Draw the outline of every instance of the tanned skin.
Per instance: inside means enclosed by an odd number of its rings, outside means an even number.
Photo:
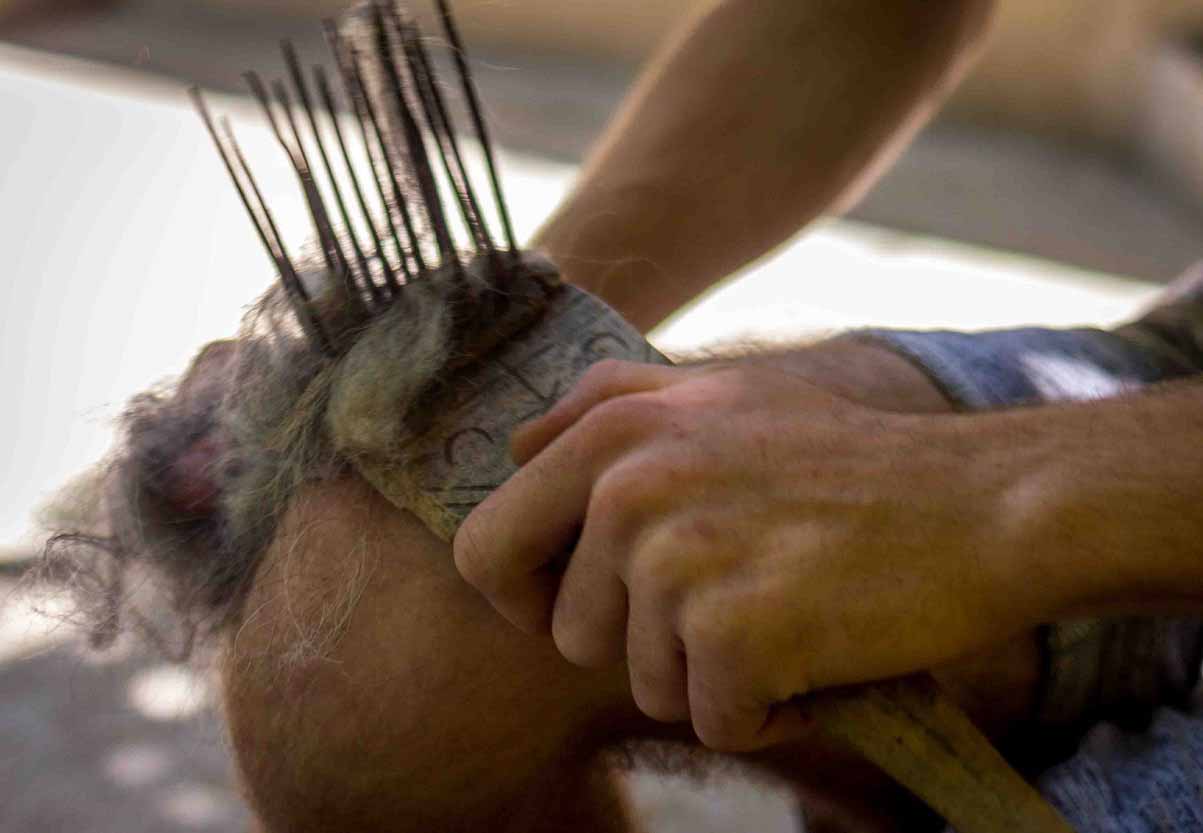
[[[598,368],[545,417],[517,433],[513,449],[524,467],[474,511],[455,538],[456,565],[506,619],[524,631],[549,635],[565,658],[587,668],[625,660],[640,711],[664,722],[688,721],[712,749],[744,750],[776,745],[809,731],[798,710],[779,706],[813,689],[879,679],[945,663],[1065,616],[1196,609],[1203,594],[1200,515],[1200,385],[1184,382],[1118,401],[974,417],[890,416],[827,396],[784,368],[746,362],[698,369],[613,365]],[[539,238],[576,281],[601,293],[636,323],[648,327],[713,281],[761,254],[820,212],[844,206],[921,121],[971,53],[990,11],[990,3],[894,2],[870,9],[854,2],[723,3],[700,19],[653,69],[587,167],[581,183]],[[574,553],[561,580],[543,569],[569,547]]]
[[[551,640],[530,637],[508,626],[456,572],[450,549],[407,513],[396,510],[359,480],[314,485],[295,501],[263,561],[240,628],[231,637],[223,667],[226,712],[246,794],[267,832],[351,829],[368,831],[449,830],[576,830],[606,832],[633,830],[606,756],[607,747],[628,739],[657,739],[685,744],[706,755],[687,724],[668,726],[643,717],[631,696],[626,668],[621,662],[589,672],[560,658]],[[801,741],[743,759],[796,791],[817,830],[919,830],[928,817],[881,776],[811,734]],[[787,361],[795,373],[871,404],[930,412],[949,410],[948,404],[924,375],[887,350],[837,340],[759,361]],[[999,734],[1027,713],[1036,682],[1036,646],[1028,636],[937,672],[944,683],[982,724]]]
[[[609,833],[634,829],[609,771],[605,749],[628,738],[668,738],[706,755],[687,723],[663,724],[640,713],[623,662],[588,671],[563,660],[552,641],[510,628],[456,571],[451,549],[355,479],[313,485],[296,499],[265,557],[222,665],[230,732],[247,794],[266,831],[582,830]],[[755,259],[819,214],[848,204],[923,122],[972,56],[987,27],[989,0],[724,0],[707,5],[656,58],[586,167],[578,186],[535,241],[561,262],[567,278],[603,297],[644,330],[730,272]],[[915,830],[924,816],[880,775],[823,744],[812,732],[800,741],[743,758],[789,784],[801,797],[816,830]],[[950,408],[925,375],[886,350],[840,340],[754,362],[812,387],[877,409],[942,412]],[[1022,633],[937,673],[982,723],[999,731],[1027,713],[1036,677],[1034,640]]]
[[[550,634],[562,655],[585,668],[626,660],[635,701],[647,716],[668,722],[689,721],[708,748],[731,751],[763,748],[806,736],[805,710],[788,702],[817,689],[895,677],[962,658],[1049,621],[1143,612],[1166,614],[1203,608],[1203,522],[1196,505],[1203,488],[1203,384],[1193,380],[1103,402],[974,415],[891,414],[838,399],[780,368],[739,360],[696,368],[666,368],[622,362],[598,366],[546,415],[516,432],[512,444],[523,467],[469,515],[455,541],[456,565],[506,619],[525,632]],[[572,556],[561,578],[542,569],[570,547]]]
[[[647,330],[717,281],[771,250],[821,214],[845,210],[862,194],[936,109],[976,55],[987,33],[993,2],[984,0],[728,0],[706,5],[653,60],[588,160],[575,188],[535,238],[535,245],[551,254],[574,283],[603,297],[635,325]],[[799,281],[831,278],[799,275]]]

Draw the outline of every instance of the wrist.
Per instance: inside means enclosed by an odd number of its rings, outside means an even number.
[[[1124,612],[1120,597],[1131,597],[1142,579],[1139,566],[1132,575],[1132,555],[1121,541],[1123,522],[1112,523],[1125,510],[1107,490],[1116,473],[1091,469],[1095,450],[1082,440],[1094,431],[1089,406],[1042,406],[959,418],[968,442],[966,449],[973,480],[983,483],[991,505],[992,526],[985,531],[983,545],[1004,586],[1013,589],[1019,608],[1025,611],[1027,625]]]
[[[839,336],[810,346],[757,356],[754,360],[787,372],[840,397],[878,410],[917,414],[951,412],[955,406],[926,373],[911,361],[885,346],[851,336]]]
[[[1038,409],[991,414],[903,416],[912,449],[928,462],[917,489],[932,483],[928,505],[946,518],[957,555],[950,569],[959,564],[971,564],[971,602],[983,626],[1000,639],[1060,618],[1086,590],[1081,587],[1082,574],[1077,555],[1062,548],[1053,492],[1060,489],[1061,465],[1039,430]]]

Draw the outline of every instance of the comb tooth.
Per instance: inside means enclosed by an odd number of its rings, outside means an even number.
[[[394,166],[389,148],[364,80],[358,53],[352,48],[349,58],[352,77],[375,136],[395,197],[395,204],[411,243],[411,254],[414,259],[416,268],[419,273],[426,272],[426,266],[410,212]]]
[[[271,106],[270,99],[266,88],[258,74],[252,71],[248,71],[242,75],[251,90],[266,118],[272,131],[278,142],[285,149],[291,160],[294,154],[285,141],[274,111]]]
[[[396,226],[386,193],[384,180],[373,152],[368,123],[375,125],[374,113],[370,110],[370,102],[365,103],[360,96],[360,80],[335,23],[329,19],[325,19],[323,26],[348,98],[352,105],[359,128],[360,134],[382,207],[386,223],[396,250],[400,268],[408,280],[414,276],[408,265],[406,253]],[[415,260],[420,263],[420,254],[415,247]]]
[[[437,143],[445,173],[455,192],[462,217],[478,250],[494,251],[494,244],[488,234],[479,205],[459,149],[454,127],[437,83],[431,62],[422,41],[419,27],[411,20],[404,20],[394,7],[393,11],[394,25],[401,36],[404,52],[411,76],[414,80],[428,128]]]
[[[453,18],[448,0],[436,0],[442,26],[450,46],[474,127],[481,145],[499,215],[510,251],[514,254],[519,252],[509,213],[501,186],[488,129],[466,59],[466,51]]]
[[[400,68],[395,59],[392,41],[386,21],[383,0],[378,0],[372,5],[376,51],[400,116],[406,149],[427,216],[428,223],[443,262],[459,265],[458,259],[442,209],[440,197],[424,140],[407,102],[405,88]]]
[[[327,180],[344,225],[346,235],[355,256],[363,286],[377,302],[381,300],[380,291],[373,280],[370,269],[351,222],[350,216],[319,129],[307,82],[301,70],[295,49],[291,42],[283,41],[281,46],[285,61],[295,90],[300,101],[326,174]]]
[[[283,272],[283,278],[286,290],[294,299],[295,305],[299,310],[299,318],[303,326],[312,331],[323,351],[330,355],[334,354],[333,343],[313,308],[311,299],[299,277],[288,255],[280,232],[238,143],[228,120],[223,120],[222,126],[242,172],[250,186],[264,218],[277,244]]]
[[[237,158],[243,174],[253,191],[258,204],[258,212],[253,204],[215,127],[211,115],[199,89],[194,87],[189,91],[194,103],[217,149],[244,206],[254,225],[262,243],[275,264],[281,280],[299,323],[312,344],[326,355],[333,355],[331,343],[310,305],[309,299],[295,272],[284,248],[273,219],[244,158],[228,122],[223,122],[230,147]]]
[[[354,296],[355,289],[350,280],[350,268],[337,241],[323,200],[312,175],[307,153],[304,148],[297,125],[291,100],[283,83],[273,82],[272,88],[278,104],[283,111],[299,156],[289,153],[304,193],[314,226],[321,244],[327,267],[334,273],[342,276],[349,292]],[[287,153],[288,147],[283,145]]]
[[[257,210],[240,179],[230,155],[216,129],[210,113],[199,89],[194,87],[189,91],[194,103],[218,151],[244,206],[254,225],[262,243],[275,264],[281,281],[299,323],[312,344],[328,357],[334,354],[330,340],[311,306],[309,298],[286,253],[276,225],[230,127],[228,121],[222,121],[228,143],[246,180],[252,189],[258,206]]]
[[[314,66],[314,77],[325,109],[329,116],[344,165],[364,221],[367,226],[383,271],[385,284],[391,293],[395,293],[399,288],[399,284],[388,260],[382,241],[368,205],[348,150],[342,131],[330,86],[324,69],[319,66]],[[369,282],[375,297],[379,300],[379,289],[374,282]]]
[[[278,121],[266,88],[258,74],[252,71],[244,73],[243,77],[251,90],[267,120],[272,131],[279,144],[284,151],[301,183],[309,207],[312,215],[313,208],[305,175],[305,166],[303,160],[298,158],[296,153],[289,145]],[[322,243],[323,253],[328,268],[333,271],[336,267],[332,261],[332,254],[327,247],[323,229],[314,217],[316,230]]]
[[[209,134],[248,214],[254,225],[263,246],[274,262],[279,266],[279,256],[277,250],[269,238],[263,221],[253,207],[245,188],[237,175],[229,152],[218,134],[208,107],[199,88],[194,86],[189,89],[189,95]]]

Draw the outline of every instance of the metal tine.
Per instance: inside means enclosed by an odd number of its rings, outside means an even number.
[[[411,244],[411,254],[414,259],[416,268],[419,273],[427,272],[427,268],[420,243],[404,193],[400,183],[389,147],[363,76],[359,55],[355,49],[350,49],[350,68],[352,76],[375,136],[394,194],[394,203],[399,213]]]
[[[281,44],[283,55],[296,92],[311,130],[312,136],[323,164],[327,179],[345,228],[345,234],[351,245],[360,272],[362,285],[372,296],[373,301],[379,302],[383,299],[381,292],[374,280],[369,266],[354,230],[348,210],[319,129],[307,81],[302,72],[295,48],[290,41],[285,40]]]
[[[272,88],[278,104],[283,111],[302,164],[295,166],[310,213],[323,249],[328,268],[342,276],[350,297],[357,298],[358,290],[355,286],[349,264],[338,241],[323,199],[312,174],[312,169],[299,132],[291,99],[283,82],[274,81]],[[290,154],[290,158],[297,162],[297,157]]]
[[[315,79],[323,105],[329,117],[343,161],[360,209],[376,250],[376,255],[381,264],[384,275],[384,282],[391,294],[399,290],[400,285],[390,264],[373,217],[369,208],[343,135],[329,82],[323,67],[316,65],[313,69]],[[370,282],[373,292],[380,292],[374,282]],[[402,262],[405,256],[401,253]]]
[[[429,130],[437,142],[445,173],[455,192],[463,219],[477,249],[493,252],[495,247],[486,227],[480,207],[472,188],[458,145],[453,124],[439,88],[433,68],[421,39],[420,27],[393,6],[394,25],[400,33],[407,63],[416,87]]]
[[[305,327],[310,328],[318,340],[320,348],[328,355],[335,355],[333,342],[312,305],[312,300],[287,253],[283,238],[240,147],[228,119],[223,119],[222,126],[242,172],[250,186],[261,211],[277,243],[281,260],[285,270],[285,283],[286,291],[291,284],[291,292],[299,302],[301,323]]]
[[[458,271],[462,269],[445,218],[439,193],[422,134],[408,105],[403,77],[395,57],[393,42],[386,19],[386,5],[384,0],[377,0],[372,5],[377,55],[383,68],[400,116],[409,160],[426,212],[427,218],[443,263],[453,264]]]
[[[197,109],[247,212],[253,223],[263,245],[275,264],[283,286],[303,331],[320,351],[329,356],[334,354],[331,342],[310,304],[310,299],[288,257],[274,220],[263,199],[256,182],[247,165],[228,121],[222,121],[231,148],[259,206],[257,210],[246,190],[227,149],[216,129],[210,112],[199,88],[193,87],[189,93]]]
[[[253,223],[264,247],[275,263],[279,265],[279,255],[276,247],[269,238],[263,221],[254,209],[243,185],[236,172],[227,150],[216,130],[211,114],[199,88],[192,86],[189,90],[189,95],[208,132],[235,187],[247,212]]]
[[[395,246],[401,270],[409,281],[414,275],[408,264],[406,251],[400,239],[385,190],[384,179],[381,175],[373,152],[368,126],[370,121],[378,140],[382,141],[371,104],[366,95],[357,67],[345,46],[334,22],[328,18],[322,22],[328,42],[333,53],[348,97],[352,104],[360,130],[361,137],[381,202],[385,219]],[[418,271],[424,270],[420,251],[411,227],[407,223],[406,230],[413,247],[413,255]],[[404,204],[395,177],[392,173],[388,155],[386,150],[381,153],[389,167],[390,179],[399,204],[404,212]]]
[[[307,167],[288,144],[278,122],[266,89],[257,73],[247,72],[244,77],[263,111],[278,142],[288,157],[293,168],[301,183],[312,218],[321,243],[327,268],[336,272],[335,259],[326,239],[322,225],[314,214],[314,206],[309,194],[305,171]]]
[[[372,99],[365,82],[358,51],[354,47],[348,48],[332,23],[330,31],[337,52],[346,56],[345,73],[349,94],[362,108],[360,119],[363,136],[380,190],[381,198],[391,222],[388,200],[384,193],[383,180],[376,167],[367,128],[369,123],[394,196],[393,203],[401,217],[410,245],[410,255],[414,260],[415,269],[419,274],[427,271],[420,243],[397,172]]]
[[[451,12],[448,0],[436,0],[443,29],[448,40],[474,126],[483,151],[491,185],[506,238],[511,254],[515,255],[519,252],[508,209],[501,186],[490,136],[477,93],[466,59],[466,51]]]

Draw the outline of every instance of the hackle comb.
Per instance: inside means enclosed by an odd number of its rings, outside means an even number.
[[[462,99],[484,162],[493,217],[489,217],[465,160],[451,107],[436,77],[434,63],[419,24],[400,7],[385,0],[371,0],[348,14],[341,29],[332,19],[323,22],[343,95],[358,127],[353,138],[339,118],[339,97],[324,66],[312,65],[308,78],[293,43],[280,44],[287,78],[266,83],[256,71],[244,73],[245,80],[296,177],[308,211],[318,268],[301,263],[291,252],[227,118],[215,119],[198,87],[189,92],[278,276],[301,331],[315,349],[332,358],[340,354],[363,323],[388,307],[412,283],[423,280],[452,281],[458,288],[463,326],[505,318],[504,302],[524,275],[548,286],[558,282],[548,262],[521,255],[502,188],[492,142],[459,33],[447,1],[436,0],[437,12]],[[352,150],[356,137],[367,163],[365,175]],[[467,246],[461,248],[452,212]],[[529,309],[518,318],[530,319]]]

